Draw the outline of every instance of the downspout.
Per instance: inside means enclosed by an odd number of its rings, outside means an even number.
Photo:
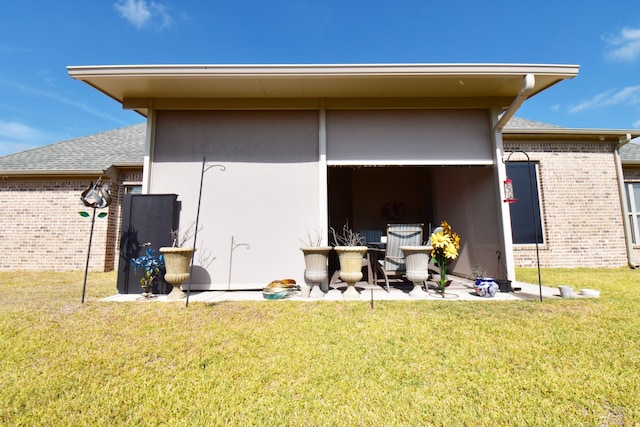
[[[523,86],[521,90],[511,104],[500,117],[497,122],[495,126],[495,130],[501,132],[504,127],[512,117],[520,106],[521,106],[535,87],[535,76],[532,74],[525,74]]]
[[[501,245],[506,269],[507,279],[511,280],[515,280],[515,265],[509,207],[503,201],[504,197],[504,190],[502,183],[506,178],[506,166],[504,163],[504,151],[502,135],[502,130],[517,110],[524,102],[535,87],[535,76],[532,74],[527,74],[524,78],[523,85],[519,93],[509,106],[498,118],[493,127],[494,159],[498,189],[497,194],[499,196],[497,201],[500,207],[499,211],[501,216]]]
[[[626,195],[624,183],[624,177],[619,150],[625,145],[631,141],[631,134],[626,134],[625,136],[620,138],[618,145],[614,148],[614,158],[616,170],[618,178],[618,183],[623,219],[625,238],[627,257],[627,261],[630,268],[634,269],[639,267],[633,259],[633,246],[631,229],[628,210],[626,200]]]

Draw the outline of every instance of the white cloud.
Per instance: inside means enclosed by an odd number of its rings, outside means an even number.
[[[28,126],[21,123],[15,122],[0,121],[0,137],[5,138],[9,138],[13,140],[30,141],[35,140],[40,137],[41,133],[36,129]]]
[[[0,138],[0,157],[29,150],[37,147],[37,145],[33,144],[22,143],[10,141],[6,141]]]
[[[60,94],[53,92],[45,91],[21,84],[22,83],[8,81],[6,83],[11,85],[15,88],[25,93],[28,93],[37,96],[46,97],[82,110],[97,117],[107,119],[120,124],[124,124],[124,122],[101,110],[92,107],[83,102],[76,101]]]
[[[30,149],[40,145],[44,142],[44,134],[39,130],[24,124],[12,121],[6,121],[0,120],[0,156],[2,156]]]
[[[114,6],[121,16],[137,28],[141,28],[152,25],[162,28],[171,26],[173,20],[167,11],[164,5],[156,2],[144,0],[119,0]]]
[[[640,56],[640,28],[623,28],[618,35],[614,36],[605,37],[604,40],[607,44],[607,48],[606,57],[613,60],[620,61],[632,61],[638,59]]]
[[[612,89],[596,95],[591,99],[583,101],[569,108],[569,113],[576,113],[581,111],[615,105],[625,105],[640,104],[640,85],[635,86],[629,86],[617,91]]]

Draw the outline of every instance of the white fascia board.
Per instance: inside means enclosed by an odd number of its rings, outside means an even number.
[[[230,76],[238,77],[243,76],[249,77],[264,76],[348,76],[421,75],[448,76],[465,75],[469,76],[518,75],[532,74],[564,76],[568,78],[578,75],[579,65],[541,64],[344,64],[296,65],[292,64],[272,65],[227,65],[219,64],[203,65],[111,65],[89,66],[67,66],[70,77],[77,78],[103,76]]]
[[[502,133],[506,135],[524,135],[573,136],[577,137],[582,136],[587,136],[591,137],[598,136],[618,136],[623,137],[629,134],[634,138],[640,136],[640,130],[602,129],[557,128],[541,128],[537,129],[511,128],[503,128]]]

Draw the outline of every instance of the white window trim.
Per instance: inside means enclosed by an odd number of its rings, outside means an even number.
[[[635,197],[633,189],[634,184],[640,185],[640,183],[627,183],[627,198],[624,202],[629,202],[630,206],[627,206],[627,210],[632,227],[633,231],[633,244],[637,246],[640,245],[640,231],[638,227],[638,216],[640,215],[640,211],[636,210],[636,204]]]

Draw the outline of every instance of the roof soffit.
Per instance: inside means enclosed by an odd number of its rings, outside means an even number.
[[[574,65],[446,64],[387,65],[224,65],[102,66],[68,67],[70,76],[90,85],[121,103],[128,98],[163,99],[167,98],[252,99],[389,98],[513,98],[521,91],[525,74],[535,74],[536,82],[533,95],[561,81],[576,76],[579,67]]]

